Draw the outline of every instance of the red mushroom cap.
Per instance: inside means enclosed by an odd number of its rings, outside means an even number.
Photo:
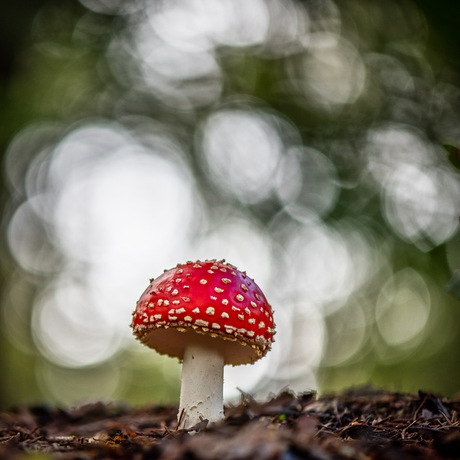
[[[138,301],[133,316],[132,326],[134,335],[142,342],[160,353],[182,359],[188,335],[197,333],[207,335],[213,339],[212,346],[219,347],[223,350],[225,363],[234,365],[252,363],[265,355],[271,347],[275,328],[272,309],[261,290],[252,279],[232,265],[223,261],[207,260],[178,264],[175,268],[168,270],[151,282]]]

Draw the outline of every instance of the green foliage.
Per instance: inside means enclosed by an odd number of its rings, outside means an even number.
[[[445,290],[445,291],[451,295],[456,299],[460,301],[460,270],[456,270],[453,275],[452,277],[446,285]]]
[[[449,163],[450,161],[451,165],[458,169],[460,169],[460,149],[457,147],[453,145],[449,144],[443,144],[443,148],[447,151],[448,155]]]

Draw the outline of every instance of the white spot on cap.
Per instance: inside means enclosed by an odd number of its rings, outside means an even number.
[[[211,299],[215,301],[217,300],[217,297],[213,296],[210,296]]]
[[[206,314],[210,316],[213,316],[215,313],[215,309],[212,307],[208,307],[206,311]]]
[[[208,270],[208,273],[213,274],[214,274],[214,271],[212,270]]]
[[[203,285],[207,284],[207,280],[203,279],[201,279],[200,282],[200,284],[204,284]]]
[[[168,286],[166,289],[167,292],[170,292],[172,288],[171,286]]]
[[[216,287],[215,286],[214,290],[216,293],[220,293],[224,292],[224,290],[220,288]]]
[[[175,281],[177,284],[181,282],[183,280],[181,278],[177,278]]]
[[[231,282],[231,280],[227,278],[223,278],[221,279],[222,283],[226,284],[230,284]]]
[[[162,306],[163,302],[162,298],[161,300],[160,298],[157,303],[158,306]]]
[[[192,317],[188,316],[186,316],[185,318],[184,316],[184,321],[190,322],[191,320],[192,322]]]
[[[227,272],[227,269],[225,268],[221,268],[219,269],[221,272],[225,272],[223,273]]]
[[[244,319],[244,315],[240,314],[238,314],[238,319],[243,321]]]
[[[257,304],[253,301],[250,302],[250,303],[253,308],[257,308]]]
[[[246,314],[250,315],[251,313],[248,307],[247,307],[243,310],[247,313]]]
[[[220,325],[217,323],[212,323],[212,328],[216,329],[220,329]]]
[[[155,305],[151,302],[149,303],[148,304],[148,308],[153,308],[154,306]]]
[[[232,306],[232,310],[238,312],[240,311],[240,309],[234,306]]]
[[[195,322],[196,325],[198,326],[207,327],[209,324],[209,322],[199,319],[198,318]]]
[[[156,320],[158,320],[162,318],[162,315],[160,314],[155,314],[157,315],[153,315],[153,318]]]
[[[243,291],[247,292],[248,290],[247,286],[245,284],[241,284],[241,289],[242,287]]]
[[[227,299],[223,299],[222,302],[223,305],[228,305],[229,301]]]
[[[183,269],[179,269],[177,272],[178,274],[182,274],[183,273]]]
[[[254,331],[247,331],[247,335],[250,337],[253,337],[255,335]]]
[[[230,318],[229,317],[228,313],[224,312],[221,314],[222,319],[223,318],[226,319]]]
[[[263,329],[265,326],[264,322],[262,321],[261,321],[258,326],[259,329]]]
[[[260,296],[257,292],[255,295],[255,296],[257,300],[260,300]]]
[[[240,294],[237,294],[236,299],[238,302],[242,302],[244,300],[244,296]]]
[[[175,296],[179,294],[177,293],[180,292],[176,289],[174,289],[171,294],[173,295],[171,296]]]
[[[169,306],[169,301],[168,300],[164,300],[163,304],[165,307]]]
[[[175,305],[179,305],[180,303],[180,301],[179,300],[175,300],[171,302]]]
[[[180,314],[185,313],[186,310],[183,308],[178,309],[176,310],[176,314]]]
[[[183,288],[185,289],[189,289],[189,286],[188,285],[184,285]]]
[[[198,307],[197,307],[193,310],[192,311],[193,313],[198,314],[200,313],[200,311]]]
[[[197,264],[194,264],[193,267],[199,269],[197,268],[201,268],[201,265]]]
[[[177,319],[177,317],[175,316],[168,316],[168,319],[171,321],[176,321]]]
[[[186,297],[182,297],[183,301],[186,302],[190,302],[190,298]]]
[[[248,323],[252,325],[255,324],[256,320],[254,318],[250,318],[252,319],[249,319]]]

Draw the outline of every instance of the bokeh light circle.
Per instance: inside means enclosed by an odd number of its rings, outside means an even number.
[[[244,203],[254,203],[267,198],[274,188],[274,179],[283,149],[283,145],[272,116],[259,112],[254,112],[236,109],[232,110],[220,110],[210,116],[203,126],[202,145],[204,159],[209,170],[211,180],[226,193],[234,195]]]

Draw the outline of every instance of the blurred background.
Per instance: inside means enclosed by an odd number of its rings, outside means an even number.
[[[189,0],[185,1],[111,0],[20,0],[2,6],[0,21],[0,229],[0,408],[42,402],[66,406],[94,400],[124,401],[134,405],[178,402],[180,364],[140,345],[130,333],[131,314],[149,279],[185,260],[223,258],[249,273],[265,292],[274,309],[278,333],[271,353],[252,367],[228,368],[225,375],[225,398],[239,398],[239,389],[261,398],[287,387],[299,392],[314,389],[325,392],[366,384],[402,391],[430,390],[449,396],[460,391],[460,303],[444,289],[460,262],[460,42],[460,3],[429,0]]]

